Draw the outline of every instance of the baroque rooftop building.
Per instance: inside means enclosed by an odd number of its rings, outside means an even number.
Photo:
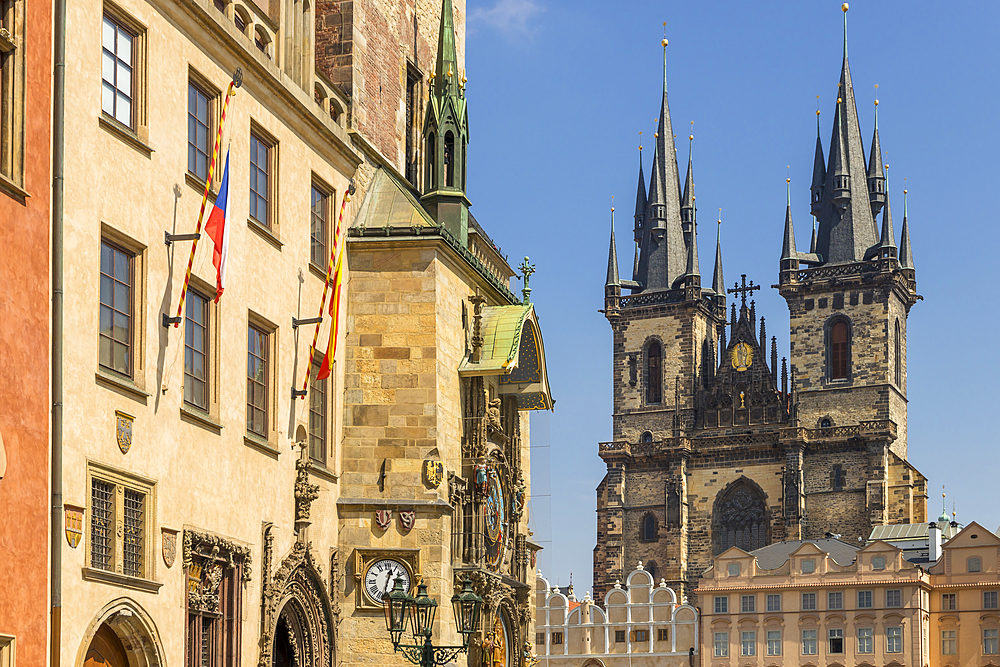
[[[810,206],[816,218],[808,254],[796,248],[789,182],[777,288],[788,304],[791,317],[789,358],[778,360],[778,337],[769,338],[752,296],[761,287],[744,277],[727,291],[723,275],[720,225],[711,288],[702,286],[697,251],[697,212],[691,151],[683,191],[680,186],[667,93],[665,55],[663,95],[652,169],[646,191],[641,159],[634,225],[635,257],[632,280],[621,280],[613,230],[609,250],[604,313],[613,331],[613,441],[599,445],[608,472],[598,488],[598,537],[594,555],[595,595],[600,596],[624,573],[624,564],[642,560],[651,573],[682,594],[694,596],[697,579],[714,557],[734,545],[748,551],[782,540],[817,538],[831,531],[851,540],[868,537],[873,526],[925,521],[926,480],[906,459],[906,323],[910,307],[918,300],[905,208],[900,247],[896,246],[877,123],[869,157],[865,156],[847,54],[845,13],[845,47],[828,157],[817,136]],[[727,293],[740,297],[727,313]]]

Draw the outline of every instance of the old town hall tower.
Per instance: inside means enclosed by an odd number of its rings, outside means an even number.
[[[866,160],[847,57],[846,22],[844,55],[828,157],[817,135],[810,207],[815,220],[808,253],[796,249],[790,197],[786,206],[778,288],[790,310],[790,358],[778,360],[776,337],[767,338],[764,318],[757,315],[752,293],[760,288],[745,276],[727,291],[723,276],[721,239],[717,232],[711,287],[702,285],[697,248],[697,215],[691,152],[682,188],[667,97],[665,50],[663,97],[648,190],[640,163],[633,233],[635,252],[631,280],[620,277],[613,222],[603,311],[613,331],[613,441],[599,444],[608,471],[598,488],[598,534],[594,557],[594,584],[597,600],[640,560],[653,577],[689,596],[713,557],[734,546],[749,551],[777,541],[839,535],[851,542],[866,538],[874,525],[923,522],[926,514],[926,480],[906,459],[906,323],[910,307],[918,300],[905,206],[900,241],[896,244],[877,121]]]

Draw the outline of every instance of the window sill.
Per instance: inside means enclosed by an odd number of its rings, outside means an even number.
[[[248,218],[247,223],[248,227],[257,233],[266,241],[280,251],[282,248],[283,244],[272,231],[255,220],[251,218]]]
[[[206,182],[198,177],[186,171],[185,176],[186,183],[201,196],[204,196],[206,187]],[[208,195],[208,200],[214,204],[218,194],[218,192],[210,189]]]
[[[311,261],[310,260],[309,266],[310,272],[314,275],[321,280],[325,282],[327,278],[325,269],[321,268]]]
[[[88,567],[83,567],[82,570],[84,580],[101,582],[107,584],[144,592],[157,593],[162,586],[162,583],[137,577],[130,576],[119,573]]]
[[[222,424],[215,420],[213,416],[197,407],[182,402],[180,409],[181,419],[207,429],[218,435],[224,428]]]
[[[27,200],[31,195],[5,176],[0,173],[0,192],[7,194],[19,202],[20,204],[25,205]]]
[[[145,405],[148,398],[152,395],[145,391],[131,380],[122,376],[117,376],[112,373],[101,368],[100,367],[95,375],[95,379],[98,384],[139,402]]]
[[[319,478],[332,483],[337,483],[339,479],[339,475],[330,470],[323,464],[315,460],[310,460],[310,464],[308,468],[309,472]]]
[[[255,434],[246,433],[244,437],[244,443],[252,448],[256,449],[261,452],[268,455],[277,460],[281,453],[279,449],[278,449],[268,441]]]
[[[154,150],[140,139],[133,130],[112,119],[102,114],[99,118],[99,125],[111,134],[115,136],[149,159]]]

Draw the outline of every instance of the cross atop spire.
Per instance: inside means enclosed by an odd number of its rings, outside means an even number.
[[[746,274],[741,274],[742,287],[740,283],[734,283],[734,288],[727,290],[728,293],[733,294],[740,293],[743,308],[746,307],[747,296],[752,294],[752,292],[762,289],[759,285],[754,285],[753,281],[751,280],[748,286],[746,279]]]

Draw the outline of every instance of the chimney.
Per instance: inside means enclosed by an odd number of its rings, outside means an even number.
[[[935,521],[928,524],[929,546],[928,556],[931,563],[935,563],[941,558],[942,544],[942,535],[941,530]]]

